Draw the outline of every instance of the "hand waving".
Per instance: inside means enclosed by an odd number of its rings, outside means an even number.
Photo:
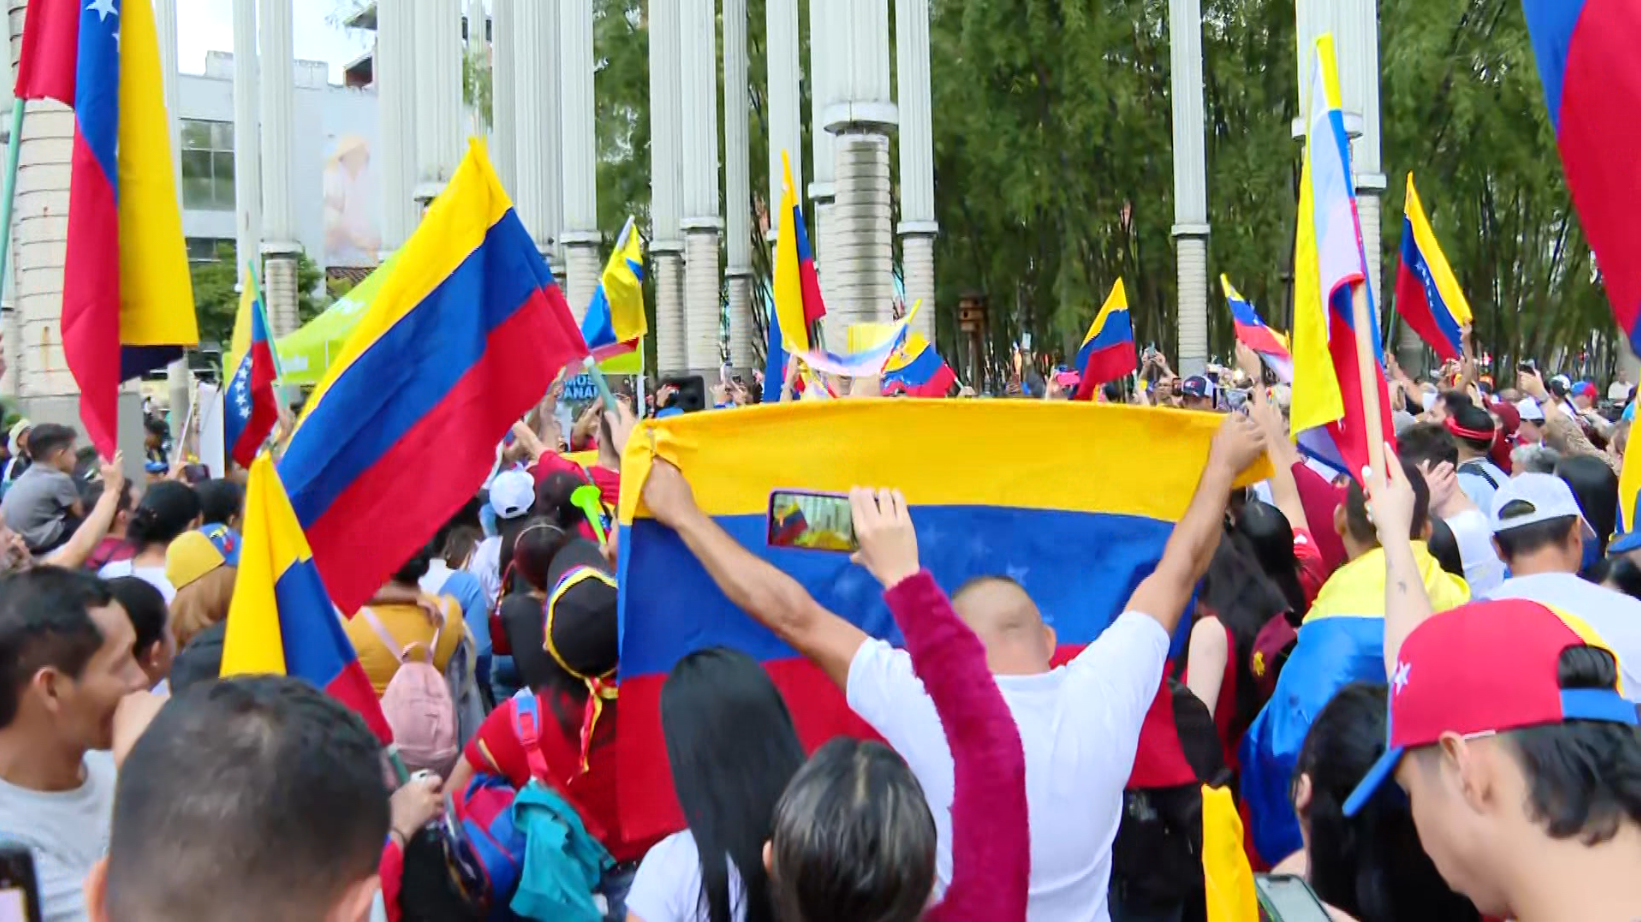
[[[1265,437],[1259,425],[1245,414],[1233,412],[1227,415],[1210,446],[1208,462],[1210,467],[1220,466],[1233,477],[1252,465],[1265,452]]]
[[[854,528],[860,549],[852,558],[874,575],[887,590],[919,571],[917,539],[904,497],[899,490],[857,488],[850,495]]]

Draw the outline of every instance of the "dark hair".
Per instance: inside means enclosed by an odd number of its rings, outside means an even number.
[[[1405,461],[1417,463],[1422,461],[1434,466],[1443,462],[1458,465],[1458,452],[1454,436],[1442,423],[1415,423],[1398,433],[1396,439],[1397,455]]]
[[[65,449],[74,442],[77,437],[76,432],[69,427],[53,423],[41,423],[29,430],[28,447],[29,455],[36,460],[44,460],[56,450]]]
[[[774,917],[761,850],[772,834],[776,804],[806,758],[784,700],[763,668],[744,652],[716,646],[687,655],[674,666],[661,689],[660,703],[662,726],[674,788],[700,858],[702,886],[700,903],[709,922],[730,922],[732,903],[745,906],[747,922],[773,922]],[[735,867],[744,888],[744,899],[737,900],[729,886],[729,866]]]
[[[776,807],[772,838],[771,886],[776,915],[784,922],[911,922],[921,917],[935,884],[936,828],[922,789],[901,756],[881,743],[839,737],[822,746],[792,780]]]
[[[425,545],[413,551],[401,564],[390,577],[391,581],[403,586],[414,587],[418,586],[420,579],[427,574],[430,568],[432,555]]]
[[[534,518],[515,535],[511,556],[503,559],[503,565],[511,564],[515,577],[538,592],[545,592],[548,588],[548,573],[554,557],[575,537],[547,518]]]
[[[463,524],[452,527],[438,546],[437,555],[445,561],[447,565],[453,568],[460,568],[470,557],[483,536],[479,528]]]
[[[586,480],[567,471],[554,471],[537,485],[533,510],[535,514],[544,518],[566,531],[575,528],[586,518],[583,512],[570,501],[574,491],[587,484]]]
[[[1122,401],[1122,387],[1117,381],[1112,381],[1104,384],[1101,388],[1103,394],[1107,402],[1117,403]]]
[[[354,712],[304,681],[281,676],[256,676],[199,684],[170,699],[132,748],[117,783],[107,870],[107,904],[121,907],[125,918],[200,922],[230,918],[252,921],[319,917],[350,886],[375,874],[390,823],[389,794],[383,782],[381,744]]]
[[[1623,822],[1641,823],[1641,738],[1634,727],[1615,723],[1577,720],[1513,731],[1505,735],[1519,759],[1529,787],[1529,814],[1553,839],[1577,838],[1588,847],[1613,839]],[[1618,681],[1618,665],[1612,654],[1598,647],[1572,646],[1561,652],[1558,678],[1561,689],[1615,689]]]
[[[1618,591],[1637,599],[1641,599],[1641,568],[1626,556],[1602,557],[1583,574],[1585,579],[1596,584],[1612,584]]]
[[[104,486],[100,480],[88,480],[79,485],[80,496],[85,509],[89,511],[97,502],[104,491]],[[134,498],[134,491],[132,483],[128,480],[123,482],[116,508],[116,513],[132,511]]]
[[[1580,519],[1576,516],[1564,516],[1494,532],[1494,538],[1506,564],[1522,555],[1534,553],[1554,545],[1565,543],[1573,529],[1580,528]],[[1524,500],[1511,500],[1500,509],[1498,517],[1501,524],[1508,525],[1511,516],[1530,514],[1533,510],[1532,505]]]
[[[1319,898],[1362,922],[1403,922],[1407,920],[1460,920],[1480,918],[1472,904],[1449,888],[1422,847],[1406,799],[1385,791],[1371,798],[1355,817],[1344,816],[1343,803],[1386,747],[1386,685],[1355,682],[1342,688],[1323,708],[1309,728],[1297,758],[1294,777],[1310,776],[1310,800],[1305,812],[1310,834],[1309,881]]]
[[[201,514],[200,500],[193,488],[180,482],[165,480],[151,485],[131,515],[127,531],[128,540],[139,550],[154,544],[167,545],[187,530]]]
[[[1246,502],[1237,518],[1236,531],[1242,538],[1265,574],[1283,594],[1291,613],[1301,617],[1307,606],[1304,592],[1298,577],[1299,563],[1294,550],[1294,535],[1291,525],[1284,514],[1275,506],[1261,501],[1251,500]]]
[[[1568,455],[1556,464],[1555,474],[1569,486],[1586,520],[1594,531],[1599,553],[1603,555],[1616,526],[1619,500],[1618,477],[1603,459],[1592,455]]]
[[[1240,739],[1262,704],[1259,685],[1252,672],[1252,658],[1254,643],[1260,631],[1273,618],[1290,612],[1288,600],[1257,564],[1245,540],[1233,531],[1227,530],[1216,549],[1198,589],[1197,604],[1228,629],[1233,643],[1228,657],[1236,671],[1235,711],[1230,717],[1230,739]],[[1181,669],[1188,663],[1188,644],[1187,655],[1181,658]]]
[[[13,574],[0,581],[0,729],[10,725],[16,716],[24,688],[41,669],[53,668],[77,681],[89,661],[103,643],[103,635],[90,616],[90,609],[108,606],[114,599],[106,582],[84,572],[46,566]]]
[[[1440,392],[1439,399],[1443,402],[1448,415],[1456,417],[1467,409],[1475,408],[1474,402],[1468,393],[1459,389],[1448,389]]]
[[[1377,532],[1369,517],[1365,495],[1361,485],[1355,478],[1349,478],[1345,505],[1347,528],[1352,538],[1361,543],[1378,546]],[[1422,540],[1425,527],[1429,518],[1429,488],[1421,471],[1409,460],[1404,457],[1399,460],[1402,471],[1413,491],[1415,499],[1412,518],[1410,540]]]
[[[1456,537],[1446,522],[1436,516],[1429,519],[1431,532],[1428,542],[1428,550],[1445,572],[1461,578],[1465,576],[1462,556]]]
[[[239,483],[223,478],[213,478],[201,482],[195,488],[201,507],[201,513],[206,523],[227,523],[230,519],[242,515],[244,501],[244,489]]]
[[[156,416],[146,416],[144,422],[146,432],[164,438],[169,436],[169,428],[167,423],[162,417]]]
[[[109,579],[108,586],[113,598],[121,604],[132,623],[136,637],[133,647],[133,656],[141,654],[163,639],[168,619],[168,611],[164,597],[156,587],[139,577],[126,576]]]
[[[1455,411],[1450,408],[1451,417],[1454,424],[1466,430],[1487,433],[1486,438],[1471,438],[1454,433],[1455,440],[1474,451],[1485,454],[1489,451],[1495,438],[1497,426],[1488,411],[1469,402],[1467,396],[1465,405]]]

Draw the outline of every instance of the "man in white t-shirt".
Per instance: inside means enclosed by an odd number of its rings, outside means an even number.
[[[1161,681],[1171,634],[1220,539],[1223,516],[1236,475],[1264,451],[1258,428],[1245,414],[1229,414],[1210,448],[1207,466],[1187,511],[1176,526],[1157,569],[1134,592],[1123,615],[1069,664],[1050,669],[1056,639],[1029,596],[1014,582],[1000,577],[975,580],[953,595],[954,610],[985,644],[989,666],[1018,726],[1024,750],[1032,848],[1028,918],[1034,922],[1106,922],[1112,845],[1120,818],[1123,788],[1131,770],[1143,718]],[[821,668],[845,693],[850,706],[904,757],[924,789],[938,831],[937,875],[942,888],[952,879],[950,815],[954,767],[941,725],[906,653],[871,638],[850,622],[821,607],[796,581],[746,550],[696,507],[686,482],[674,466],[657,460],[644,487],[643,500],[656,518],[676,531],[732,601]]]

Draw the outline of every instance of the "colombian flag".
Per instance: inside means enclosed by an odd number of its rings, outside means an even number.
[[[1396,310],[1403,320],[1445,361],[1460,359],[1462,348],[1461,328],[1472,323],[1472,311],[1435,236],[1415,187],[1413,173],[1408,173],[1405,214],[1396,291]]]
[[[228,369],[232,369],[224,401],[225,444],[231,458],[242,467],[249,467],[278,421],[278,403],[274,388],[277,371],[270,330],[260,291],[253,272],[248,273],[234,332]]]
[[[789,353],[810,350],[810,328],[826,313],[800,201],[794,187],[788,153],[782,151],[782,159],[785,172],[781,205],[779,209],[773,284],[773,305],[768,322],[769,332],[765,378],[765,401],[778,401]]]
[[[1136,371],[1138,364],[1123,280],[1119,278],[1089,329],[1077,355],[1075,369],[1082,375],[1074,400],[1091,400],[1098,386]]]
[[[70,159],[70,184],[61,327],[65,359],[81,390],[81,417],[91,442],[106,457],[115,449],[119,384],[182,357],[183,348],[199,342],[175,183],[154,16],[149,2],[115,4],[114,0],[32,0],[28,8],[15,89],[17,99],[52,98],[75,109],[76,127]]]
[[[885,393],[902,390],[911,397],[946,397],[957,380],[955,373],[929,342],[919,332],[909,331],[903,348],[893,356],[885,369],[883,383]]]
[[[1641,64],[1641,5],[1632,0],[1522,0],[1569,189],[1609,295],[1617,322],[1636,351],[1641,351],[1641,221],[1641,170],[1637,170],[1636,151],[1641,150]]]
[[[676,533],[654,521],[640,499],[655,454],[680,466],[700,507],[742,545],[798,580],[817,602],[877,637],[900,641],[874,578],[843,555],[768,546],[769,494],[779,488],[837,492],[861,483],[901,487],[914,508],[921,562],[949,592],[976,575],[1005,575],[1026,587],[1069,655],[1094,639],[1118,615],[1132,590],[1153,568],[1195,489],[1219,417],[1191,412],[1160,414],[1146,408],[1009,401],[841,400],[764,405],[731,413],[695,414],[649,422],[629,443],[622,465],[620,540],[622,715],[618,738],[623,829],[640,838],[681,826],[660,731],[658,693],[667,671],[686,653],[715,644],[729,645],[762,660],[786,696],[802,739],[812,747],[840,733],[866,733],[828,678],[728,601]],[[1003,444],[1031,444],[1039,448],[982,469],[907,461],[972,456],[976,431]],[[1088,459],[1108,453],[1145,458],[1145,465],[1116,465],[1088,478]],[[1243,475],[1250,483],[1269,474],[1263,461]]]
[[[644,273],[641,240],[635,230],[633,218],[628,217],[582,322],[581,332],[594,358],[601,360],[635,351],[647,330],[642,288]]]
[[[497,442],[546,392],[559,369],[590,354],[561,292],[497,179],[481,142],[476,142],[401,252],[402,256],[313,395],[280,463],[280,472],[332,599],[345,611],[354,611],[446,519],[471,498],[493,466]]]
[[[231,604],[221,666],[221,676],[270,673],[302,678],[327,692],[357,712],[385,744],[393,739],[371,684],[344,629],[340,615],[331,602],[273,462],[265,454],[254,461],[247,490],[238,575]]]
[[[1293,362],[1286,337],[1265,325],[1254,306],[1244,298],[1231,284],[1226,276],[1221,275],[1222,290],[1232,311],[1234,331],[1237,340],[1256,352],[1284,383],[1291,383],[1293,379]]]

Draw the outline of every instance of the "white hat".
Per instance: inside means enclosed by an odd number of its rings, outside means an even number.
[[[1543,422],[1545,418],[1544,412],[1535,399],[1527,397],[1519,401],[1515,405],[1522,422]]]
[[[1503,482],[1494,494],[1490,512],[1491,531],[1495,534],[1560,518],[1575,517],[1579,519],[1586,540],[1594,540],[1595,534],[1567,483],[1555,475],[1539,473],[1525,473]],[[1513,514],[1501,517],[1501,512],[1511,505],[1519,506]]]
[[[528,513],[535,499],[534,480],[528,472],[521,470],[507,470],[496,475],[489,488],[489,503],[499,519],[510,520]]]
[[[8,435],[8,447],[11,454],[15,456],[20,452],[20,436],[33,426],[27,418],[21,418],[10,429]]]

